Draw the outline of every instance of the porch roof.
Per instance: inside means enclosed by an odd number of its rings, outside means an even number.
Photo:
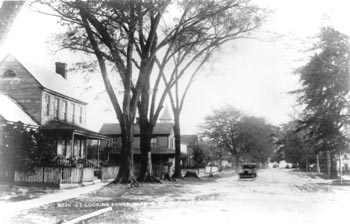
[[[20,105],[17,104],[15,100],[8,96],[4,94],[0,94],[0,106],[1,104],[0,111],[0,117],[1,117],[8,122],[21,122],[25,124],[25,125],[38,126],[38,123],[33,120],[23,109]]]
[[[77,125],[68,123],[61,121],[56,120],[54,121],[50,121],[43,126],[42,125],[41,130],[47,133],[51,133],[55,134],[60,133],[71,134],[75,134],[79,135],[84,136],[90,139],[108,139],[110,138],[106,136],[88,129],[81,127]]]

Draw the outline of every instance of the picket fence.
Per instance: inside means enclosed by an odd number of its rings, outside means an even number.
[[[46,167],[39,167],[41,168],[36,168],[34,172],[30,173],[15,171],[14,182],[19,183],[46,183],[50,184],[69,183],[75,183],[90,182],[94,180],[94,168],[68,168]]]
[[[102,181],[103,181],[116,178],[117,174],[118,174],[119,168],[118,166],[112,166],[110,167],[102,167],[101,170],[101,177]]]

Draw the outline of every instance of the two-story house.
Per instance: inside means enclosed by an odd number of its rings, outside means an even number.
[[[166,109],[155,126],[153,132],[153,137],[151,140],[151,148],[153,167],[157,167],[157,165],[164,164],[174,164],[175,152],[175,138],[173,129],[174,125],[167,109]],[[101,126],[100,133],[109,137],[110,137],[110,141],[103,146],[108,153],[107,159],[112,163],[119,164],[120,162],[121,140],[121,129],[119,123],[106,123]],[[134,161],[136,169],[136,173],[138,172],[137,167],[139,167],[141,155],[140,144],[140,131],[139,124],[134,124],[134,140],[133,144],[134,150]],[[186,145],[181,145],[181,157],[187,157],[187,150]]]
[[[20,112],[31,119],[31,125],[37,125],[43,133],[52,137],[56,143],[57,156],[68,159],[72,158],[79,159],[85,159],[87,154],[87,139],[103,139],[106,137],[86,128],[86,108],[87,104],[77,90],[67,79],[66,64],[58,62],[56,64],[56,72],[49,71],[39,66],[24,61],[20,61],[11,55],[7,55],[0,63],[0,94],[4,101],[11,102],[17,106],[17,110],[23,110]],[[17,118],[13,118],[10,122],[15,122]],[[10,121],[6,117],[2,120]],[[20,122],[27,123],[20,119],[19,119]]]

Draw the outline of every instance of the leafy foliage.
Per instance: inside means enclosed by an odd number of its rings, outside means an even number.
[[[272,126],[268,125],[263,119],[245,115],[231,106],[217,110],[215,110],[213,114],[206,117],[203,127],[204,131],[203,134],[208,138],[217,144],[217,146],[225,149],[230,152],[232,156],[238,160],[242,158],[248,161],[255,162],[265,162],[272,154],[274,150],[273,132]]]
[[[349,37],[337,31],[330,27],[324,27],[318,37],[319,41],[315,44],[313,49],[315,52],[308,63],[304,66],[300,67],[296,72],[300,75],[300,81],[303,87],[294,93],[299,94],[299,103],[305,105],[304,113],[300,123],[300,129],[304,130],[308,138],[308,143],[316,152],[321,151],[327,151],[334,152],[343,150],[348,147],[350,139],[349,132],[350,119],[349,108],[349,74],[350,52]]]
[[[35,167],[46,166],[50,166],[52,162],[55,155],[54,148],[51,141],[45,137],[39,132],[32,129],[29,129],[19,122],[14,124],[6,124],[3,129],[3,141],[0,150],[0,161],[1,170],[16,171],[14,170],[25,171],[33,172]]]
[[[206,152],[200,147],[195,147],[193,150],[193,157],[194,161],[195,165],[194,163],[195,168],[197,168],[204,167],[208,161],[208,156]]]
[[[283,132],[281,138],[278,142],[279,148],[276,154],[280,156],[279,162],[280,160],[284,160],[289,163],[295,164],[299,164],[299,167],[304,167],[308,162],[309,157],[314,157],[314,151],[311,151],[307,144],[306,140],[305,131],[297,131],[297,122],[291,122],[283,126]]]
[[[127,182],[133,178],[132,149],[132,129],[138,107],[141,122],[149,122],[150,126],[155,125],[167,93],[174,84],[174,72],[170,83],[160,99],[158,109],[154,105],[157,99],[155,93],[164,74],[165,66],[176,53],[182,52],[181,61],[191,53],[198,57],[225,42],[240,37],[259,26],[264,15],[261,9],[244,0],[230,1],[226,0],[216,1],[207,0],[193,1],[184,0],[178,1],[160,0],[154,1],[116,1],[108,0],[104,1],[36,0],[42,4],[48,6],[53,13],[45,13],[59,17],[61,24],[67,28],[66,32],[57,38],[62,48],[85,53],[96,56],[105,86],[121,127],[123,137],[121,155],[123,159],[116,182]],[[151,77],[156,60],[159,65],[159,74],[151,96]],[[122,100],[118,98],[117,89],[123,92]],[[176,174],[179,169],[179,160],[176,159]],[[122,87],[117,86],[118,81],[122,83]],[[179,144],[179,139],[176,143],[178,150]],[[150,113],[149,121],[146,116]],[[114,69],[109,69],[110,65]]]

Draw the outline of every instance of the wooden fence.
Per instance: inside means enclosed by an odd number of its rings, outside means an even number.
[[[152,164],[152,165],[154,176],[159,177],[163,176],[162,175],[162,174],[167,173],[170,175],[172,175],[170,168],[171,170],[171,168],[166,165],[160,164]]]
[[[67,168],[45,167],[41,167],[36,169],[34,173],[27,173],[23,172],[15,171],[14,182],[21,183],[51,183],[55,184],[64,183],[76,183],[89,182],[94,180],[94,168]]]
[[[101,177],[102,181],[110,179],[114,179],[117,175],[119,170],[119,167],[117,166],[112,166],[110,167],[102,167],[101,170]]]

